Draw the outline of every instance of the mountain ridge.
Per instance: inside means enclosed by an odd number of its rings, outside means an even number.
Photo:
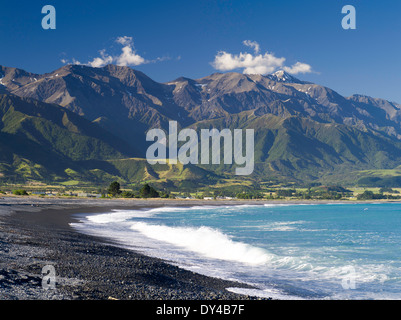
[[[135,152],[119,139],[92,122],[55,104],[49,104],[28,98],[22,98],[15,95],[5,94],[0,94],[0,147],[2,154],[0,161],[0,167],[14,176],[44,179],[48,176],[55,178],[67,178],[66,170],[81,171],[81,176],[88,176],[78,163],[84,161],[95,161],[122,158],[132,156]],[[30,171],[27,175],[25,171]]]
[[[181,77],[169,82],[159,83],[141,72],[130,68],[111,65],[99,68],[77,65],[66,65],[52,72],[41,75],[31,73],[15,68],[0,67],[1,91],[21,97],[56,104],[100,126],[137,151],[135,157],[143,157],[149,144],[145,138],[147,130],[154,128],[168,129],[168,121],[177,121],[179,128],[200,128],[206,125],[214,125],[218,130],[240,124],[241,128],[256,129],[255,145],[258,162],[255,168],[261,177],[284,176],[300,181],[313,181],[322,176],[335,176],[338,169],[342,172],[364,169],[382,169],[400,166],[401,105],[382,99],[356,94],[346,98],[328,87],[300,80],[281,70],[268,76],[236,73],[216,73],[197,79]],[[217,171],[208,166],[209,172]],[[224,174],[220,167],[217,172]],[[223,168],[231,173],[231,169]]]

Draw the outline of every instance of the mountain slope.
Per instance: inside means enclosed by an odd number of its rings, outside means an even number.
[[[4,75],[2,82],[10,93],[23,97],[27,97],[50,103],[55,103],[86,118],[91,121],[95,121],[133,146],[143,151],[146,145],[144,133],[150,126],[157,126],[166,127],[169,119],[181,120],[178,116],[178,107],[171,101],[172,87],[155,82],[142,73],[126,67],[120,67],[109,65],[103,68],[92,68],[84,66],[68,65],[48,74],[40,75],[32,75],[22,71],[1,67]]]
[[[149,144],[145,138],[147,130],[158,127],[167,130],[169,120],[176,120],[180,129],[187,127],[199,129],[204,127],[229,128],[255,128],[255,156],[256,162],[254,178],[263,179],[273,176],[301,181],[310,181],[326,179],[351,179],[351,172],[362,170],[391,169],[401,164],[400,144],[401,134],[401,105],[384,100],[358,95],[346,97],[329,88],[300,80],[282,71],[269,75],[246,75],[232,72],[223,74],[217,73],[198,79],[181,78],[165,83],[158,83],[141,72],[129,68],[110,65],[100,68],[91,68],[86,66],[68,65],[47,74],[39,75],[13,68],[0,67],[0,90],[22,97],[27,97],[50,103],[55,103],[95,123],[118,137],[120,153],[143,157]],[[73,145],[58,148],[58,152],[72,159],[106,159],[86,141],[87,148],[80,149],[85,156],[78,158],[72,157],[75,153]],[[157,177],[146,168],[146,172],[124,174],[127,179],[135,177]],[[233,169],[224,166],[216,167],[210,166],[204,169],[222,174]],[[123,174],[115,162],[109,174]],[[31,141],[40,142],[36,135],[31,134]],[[60,133],[55,130],[51,136],[57,137]],[[106,139],[113,148],[118,145]],[[73,116],[69,113],[66,122]]]
[[[0,161],[4,172],[15,176],[42,180],[47,176],[66,176],[65,169],[81,170],[78,161],[101,160],[120,158],[130,156],[135,152],[118,139],[97,125],[59,106],[40,102],[32,99],[22,98],[12,95],[0,95],[0,148],[1,152]]]
[[[144,155],[147,145],[144,138],[144,132],[153,127],[159,127],[167,129],[169,120],[176,120],[181,128],[199,121],[218,118],[248,110],[258,109],[259,115],[271,114],[283,117],[297,115],[325,123],[332,122],[354,126],[361,129],[368,128],[383,134],[397,137],[401,135],[400,118],[400,106],[396,104],[388,105],[372,98],[364,100],[355,96],[347,98],[326,87],[302,81],[282,71],[267,76],[255,75],[246,75],[232,72],[223,74],[217,73],[196,80],[182,78],[163,84],[154,81],[142,73],[127,67],[109,65],[102,68],[93,68],[75,65],[68,65],[48,74],[37,75],[13,68],[1,67],[2,83],[8,91],[19,96],[37,99],[41,101],[58,104],[92,121],[96,121],[110,131],[132,144],[132,138],[138,136],[140,152]]]
[[[353,179],[351,172],[370,169],[393,168],[399,165],[401,161],[401,141],[395,141],[390,138],[378,134],[372,130],[363,131],[357,128],[342,124],[330,123],[321,123],[311,119],[294,116],[284,118],[269,114],[260,116],[254,111],[244,111],[244,112],[220,119],[200,121],[190,127],[198,131],[205,128],[216,128],[220,130],[225,128],[236,129],[254,129],[255,135],[255,166],[254,177],[264,178],[274,176],[282,179],[291,178],[299,182],[320,180],[335,181],[336,176],[346,172],[350,173],[348,181]],[[221,166],[220,170],[227,171],[226,167]],[[214,166],[203,166],[210,170]],[[233,167],[230,172],[233,174]]]

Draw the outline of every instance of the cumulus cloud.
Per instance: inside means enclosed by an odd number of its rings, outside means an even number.
[[[282,66],[286,58],[278,58],[271,54],[267,53],[263,54],[253,55],[249,53],[232,54],[224,51],[220,51],[216,56],[213,65],[215,69],[222,71],[227,71],[237,69],[245,69],[242,71],[246,74],[251,74],[255,73],[264,74],[274,72],[278,68]]]
[[[120,66],[135,66],[143,64],[148,62],[148,61],[136,53],[134,46],[133,37],[123,36],[117,38],[115,42],[123,46],[120,54],[116,56],[112,56],[107,54],[105,49],[99,51],[101,57],[97,57],[87,64],[93,67],[102,67],[108,64],[114,63]]]
[[[309,64],[298,62],[296,62],[293,66],[289,67],[284,66],[283,69],[285,71],[291,74],[307,73],[311,73],[312,72],[312,68]]]
[[[83,64],[93,67],[102,67],[108,64],[115,64],[121,66],[137,66],[142,64],[159,62],[170,59],[167,57],[159,57],[152,60],[148,60],[143,57],[137,53],[134,46],[134,42],[132,37],[126,36],[120,36],[115,41],[116,43],[122,46],[120,53],[116,55],[112,55],[106,52],[106,48],[99,51],[99,56],[94,58],[89,62]],[[73,58],[72,63],[75,64],[82,64],[78,61]],[[70,62],[66,59],[61,59],[61,62],[65,64]]]
[[[104,49],[99,51],[100,55],[100,57],[97,57],[92,60],[93,61],[88,62],[88,65],[92,67],[102,67],[113,62],[113,57],[109,56],[111,55],[106,54],[106,50]]]
[[[213,60],[212,65],[216,70],[223,71],[229,71],[237,69],[243,69],[243,74],[267,74],[272,73],[278,69],[282,69],[291,74],[308,73],[312,72],[312,68],[309,64],[298,62],[289,67],[285,65],[286,58],[282,57],[276,57],[273,53],[265,52],[264,54],[260,53],[260,46],[256,41],[246,40],[242,43],[248,47],[252,48],[254,50],[254,54],[248,53],[248,52],[236,54],[229,53],[225,51],[219,51],[215,57],[214,62]]]
[[[122,66],[135,66],[140,65],[145,63],[149,63],[144,58],[137,54],[136,53],[134,49],[129,45],[127,45],[122,48],[122,53],[116,59],[116,64]]]

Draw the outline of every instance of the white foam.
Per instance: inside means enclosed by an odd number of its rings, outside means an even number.
[[[261,265],[267,263],[272,257],[268,252],[260,248],[256,247],[240,242],[234,241],[225,234],[215,229],[208,227],[201,227],[197,228],[189,227],[172,227],[160,225],[153,225],[142,222],[138,222],[131,225],[131,229],[137,231],[150,238],[169,243],[197,253],[209,258],[233,261],[254,265]]]
[[[230,287],[225,289],[227,290],[234,293],[265,298],[272,298],[282,300],[305,300],[297,296],[293,296],[284,294],[279,290],[273,288],[259,289],[242,288],[236,287]]]
[[[122,222],[128,220],[132,218],[140,218],[149,217],[152,215],[152,211],[148,210],[149,211],[133,210],[112,210],[112,212],[108,213],[104,213],[92,215],[89,215],[86,217],[89,222],[96,223],[105,224],[113,222]]]
[[[296,206],[313,206],[317,204],[303,203],[267,203],[269,204],[264,204],[265,207],[279,207]]]
[[[285,206],[289,206],[292,204],[264,204],[265,207],[274,207]]]
[[[217,207],[200,207],[193,206],[195,207],[163,207],[141,210],[121,210],[115,209],[110,212],[91,215],[87,215],[87,220],[94,223],[102,223],[102,224],[126,221],[133,218],[142,218],[151,217],[156,214],[164,212],[175,212],[193,210],[198,210],[203,209],[201,210],[213,209]]]
[[[293,231],[298,230],[297,226],[306,223],[303,221],[282,221],[280,222],[273,222],[268,224],[256,226],[259,230],[268,231]]]
[[[240,205],[206,206],[178,207],[161,207],[142,210],[112,210],[112,212],[96,214],[92,215],[88,215],[87,218],[90,222],[97,223],[102,223],[121,222],[126,221],[132,218],[139,218],[150,217],[156,214],[166,212],[182,212],[201,210],[206,210],[227,209],[234,210],[243,208],[256,207],[261,205],[254,205],[242,204]]]

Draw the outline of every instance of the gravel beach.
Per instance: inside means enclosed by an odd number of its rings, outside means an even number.
[[[159,259],[148,257],[133,251],[120,248],[104,239],[78,233],[68,225],[74,220],[73,213],[107,212],[112,209],[148,208],[158,206],[175,206],[204,205],[203,201],[164,200],[72,199],[21,197],[6,197],[0,199],[0,300],[7,300],[139,300],[246,300],[259,298],[231,293],[225,289],[229,287],[237,287],[252,288],[248,285],[209,277],[194,273],[169,264]],[[42,285],[42,268],[47,265],[54,266],[56,273],[56,287],[45,290],[46,284]],[[238,204],[234,202],[217,201],[209,204],[223,205],[225,204]]]

